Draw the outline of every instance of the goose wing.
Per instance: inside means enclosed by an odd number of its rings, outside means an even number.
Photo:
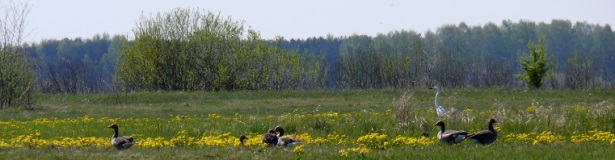
[[[477,132],[476,132],[472,134],[468,135],[468,138],[476,137],[480,137],[488,135],[493,134],[493,132],[488,130],[482,130]]]
[[[458,130],[448,130],[440,134],[438,138],[442,141],[448,144],[455,144],[460,142],[464,140],[468,134],[466,131]]]
[[[113,146],[117,148],[118,149],[126,149],[131,147],[135,143],[134,138],[133,138],[129,136],[124,136],[120,137],[112,138],[111,142]]]
[[[468,133],[466,131],[458,130],[448,130],[446,131],[441,135],[446,136],[466,136]]]
[[[269,132],[264,134],[263,134],[262,138],[262,142],[267,144],[270,145],[274,145],[278,144],[278,138],[276,134],[275,135],[275,131],[274,133]]]
[[[287,146],[295,144],[297,142],[294,137],[290,136],[281,136],[283,137],[279,137],[278,142],[279,145],[283,146]]]
[[[494,142],[497,138],[497,132],[495,132],[488,130],[483,130],[472,134],[468,135],[468,139],[474,143],[483,144],[489,144]]]

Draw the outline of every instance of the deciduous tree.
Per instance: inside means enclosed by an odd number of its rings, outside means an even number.
[[[291,52],[268,45],[261,40],[259,33],[251,29],[247,29],[248,33],[244,36],[245,29],[242,21],[235,21],[230,18],[224,18],[220,15],[195,9],[185,9],[179,8],[167,13],[160,13],[151,17],[144,17],[138,22],[134,32],[134,41],[123,44],[116,76],[116,80],[131,90],[226,90],[249,89],[296,89],[311,71],[307,67],[308,61],[296,52]],[[319,63],[314,60],[312,64]]]
[[[548,56],[545,52],[544,41],[543,39],[540,39],[538,45],[532,43],[528,44],[528,48],[530,52],[529,55],[519,57],[518,62],[524,71],[524,74],[517,74],[516,77],[524,81],[533,88],[539,88],[542,86],[545,75],[551,68],[552,64],[550,64]]]
[[[31,96],[33,92],[32,81],[33,73],[28,62],[28,58],[24,53],[20,45],[24,34],[26,18],[31,7],[26,3],[10,1],[0,1],[0,109],[13,106],[20,107],[18,106],[31,107],[33,103]]]

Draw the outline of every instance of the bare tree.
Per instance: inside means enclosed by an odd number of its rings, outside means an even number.
[[[17,2],[11,0],[7,1],[0,1],[0,109],[11,106],[22,106],[31,107],[32,103],[31,94],[33,90],[32,83],[33,72],[29,66],[29,63],[27,58],[20,46],[24,35],[27,14],[30,12],[30,6],[26,3],[21,1]]]
[[[488,60],[482,74],[487,87],[511,87],[509,86],[513,83],[514,77],[511,75],[514,75],[513,64],[509,61],[504,60],[506,59],[491,59],[493,60]]]
[[[576,55],[573,57],[568,58],[565,71],[565,82],[566,86],[572,89],[583,89],[590,88],[592,75],[592,67],[593,63],[590,58],[580,55]]]

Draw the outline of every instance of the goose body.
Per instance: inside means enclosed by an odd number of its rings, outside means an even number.
[[[465,139],[468,134],[466,131],[458,130],[445,130],[445,126],[444,122],[440,121],[436,123],[435,126],[440,126],[440,130],[437,135],[437,137],[440,141],[441,143],[449,145],[456,144],[461,142]]]
[[[278,140],[278,145],[283,146],[287,146],[295,144],[296,140],[291,136],[286,135],[285,137],[284,133],[284,129],[282,127],[278,126],[275,126],[277,127],[273,130],[279,133],[277,134]]]
[[[107,128],[112,128],[114,131],[114,133],[112,137],[111,138],[111,145],[117,149],[120,150],[127,149],[134,145],[135,143],[134,138],[133,138],[129,136],[119,136],[119,133],[117,124],[112,124]]]
[[[497,131],[493,128],[493,124],[498,122],[494,119],[490,119],[489,125],[488,126],[488,130],[482,130],[472,134],[468,135],[468,137],[467,139],[476,144],[488,145],[489,144],[493,143],[497,139],[498,135]]]
[[[278,138],[275,131],[270,129],[268,132],[262,135],[262,142],[268,145],[269,146],[274,146],[278,144]]]

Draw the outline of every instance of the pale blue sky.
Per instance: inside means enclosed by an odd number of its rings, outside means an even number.
[[[166,12],[178,7],[187,7],[203,9],[215,12],[219,12],[224,16],[230,16],[235,20],[243,20],[246,27],[250,26],[261,33],[262,38],[270,39],[280,35],[287,39],[296,38],[305,38],[330,34],[337,36],[357,34],[374,35],[396,30],[413,30],[421,33],[430,30],[434,31],[439,27],[446,24],[458,24],[462,21],[469,25],[483,25],[489,22],[500,24],[502,20],[509,19],[515,22],[522,19],[538,22],[549,22],[553,19],[567,19],[573,22],[580,21],[603,25],[608,24],[612,26],[615,24],[615,1],[609,0],[558,0],[554,1],[536,0],[515,0],[511,1],[487,0],[383,0],[371,1],[349,0],[312,0],[304,1],[282,0],[129,0],[110,0],[98,1],[76,0],[24,0],[31,5],[32,9],[28,17],[27,30],[29,34],[24,39],[29,42],[38,41],[45,39],[55,39],[80,37],[89,38],[99,33],[120,34],[131,34],[136,22],[142,14]]]

